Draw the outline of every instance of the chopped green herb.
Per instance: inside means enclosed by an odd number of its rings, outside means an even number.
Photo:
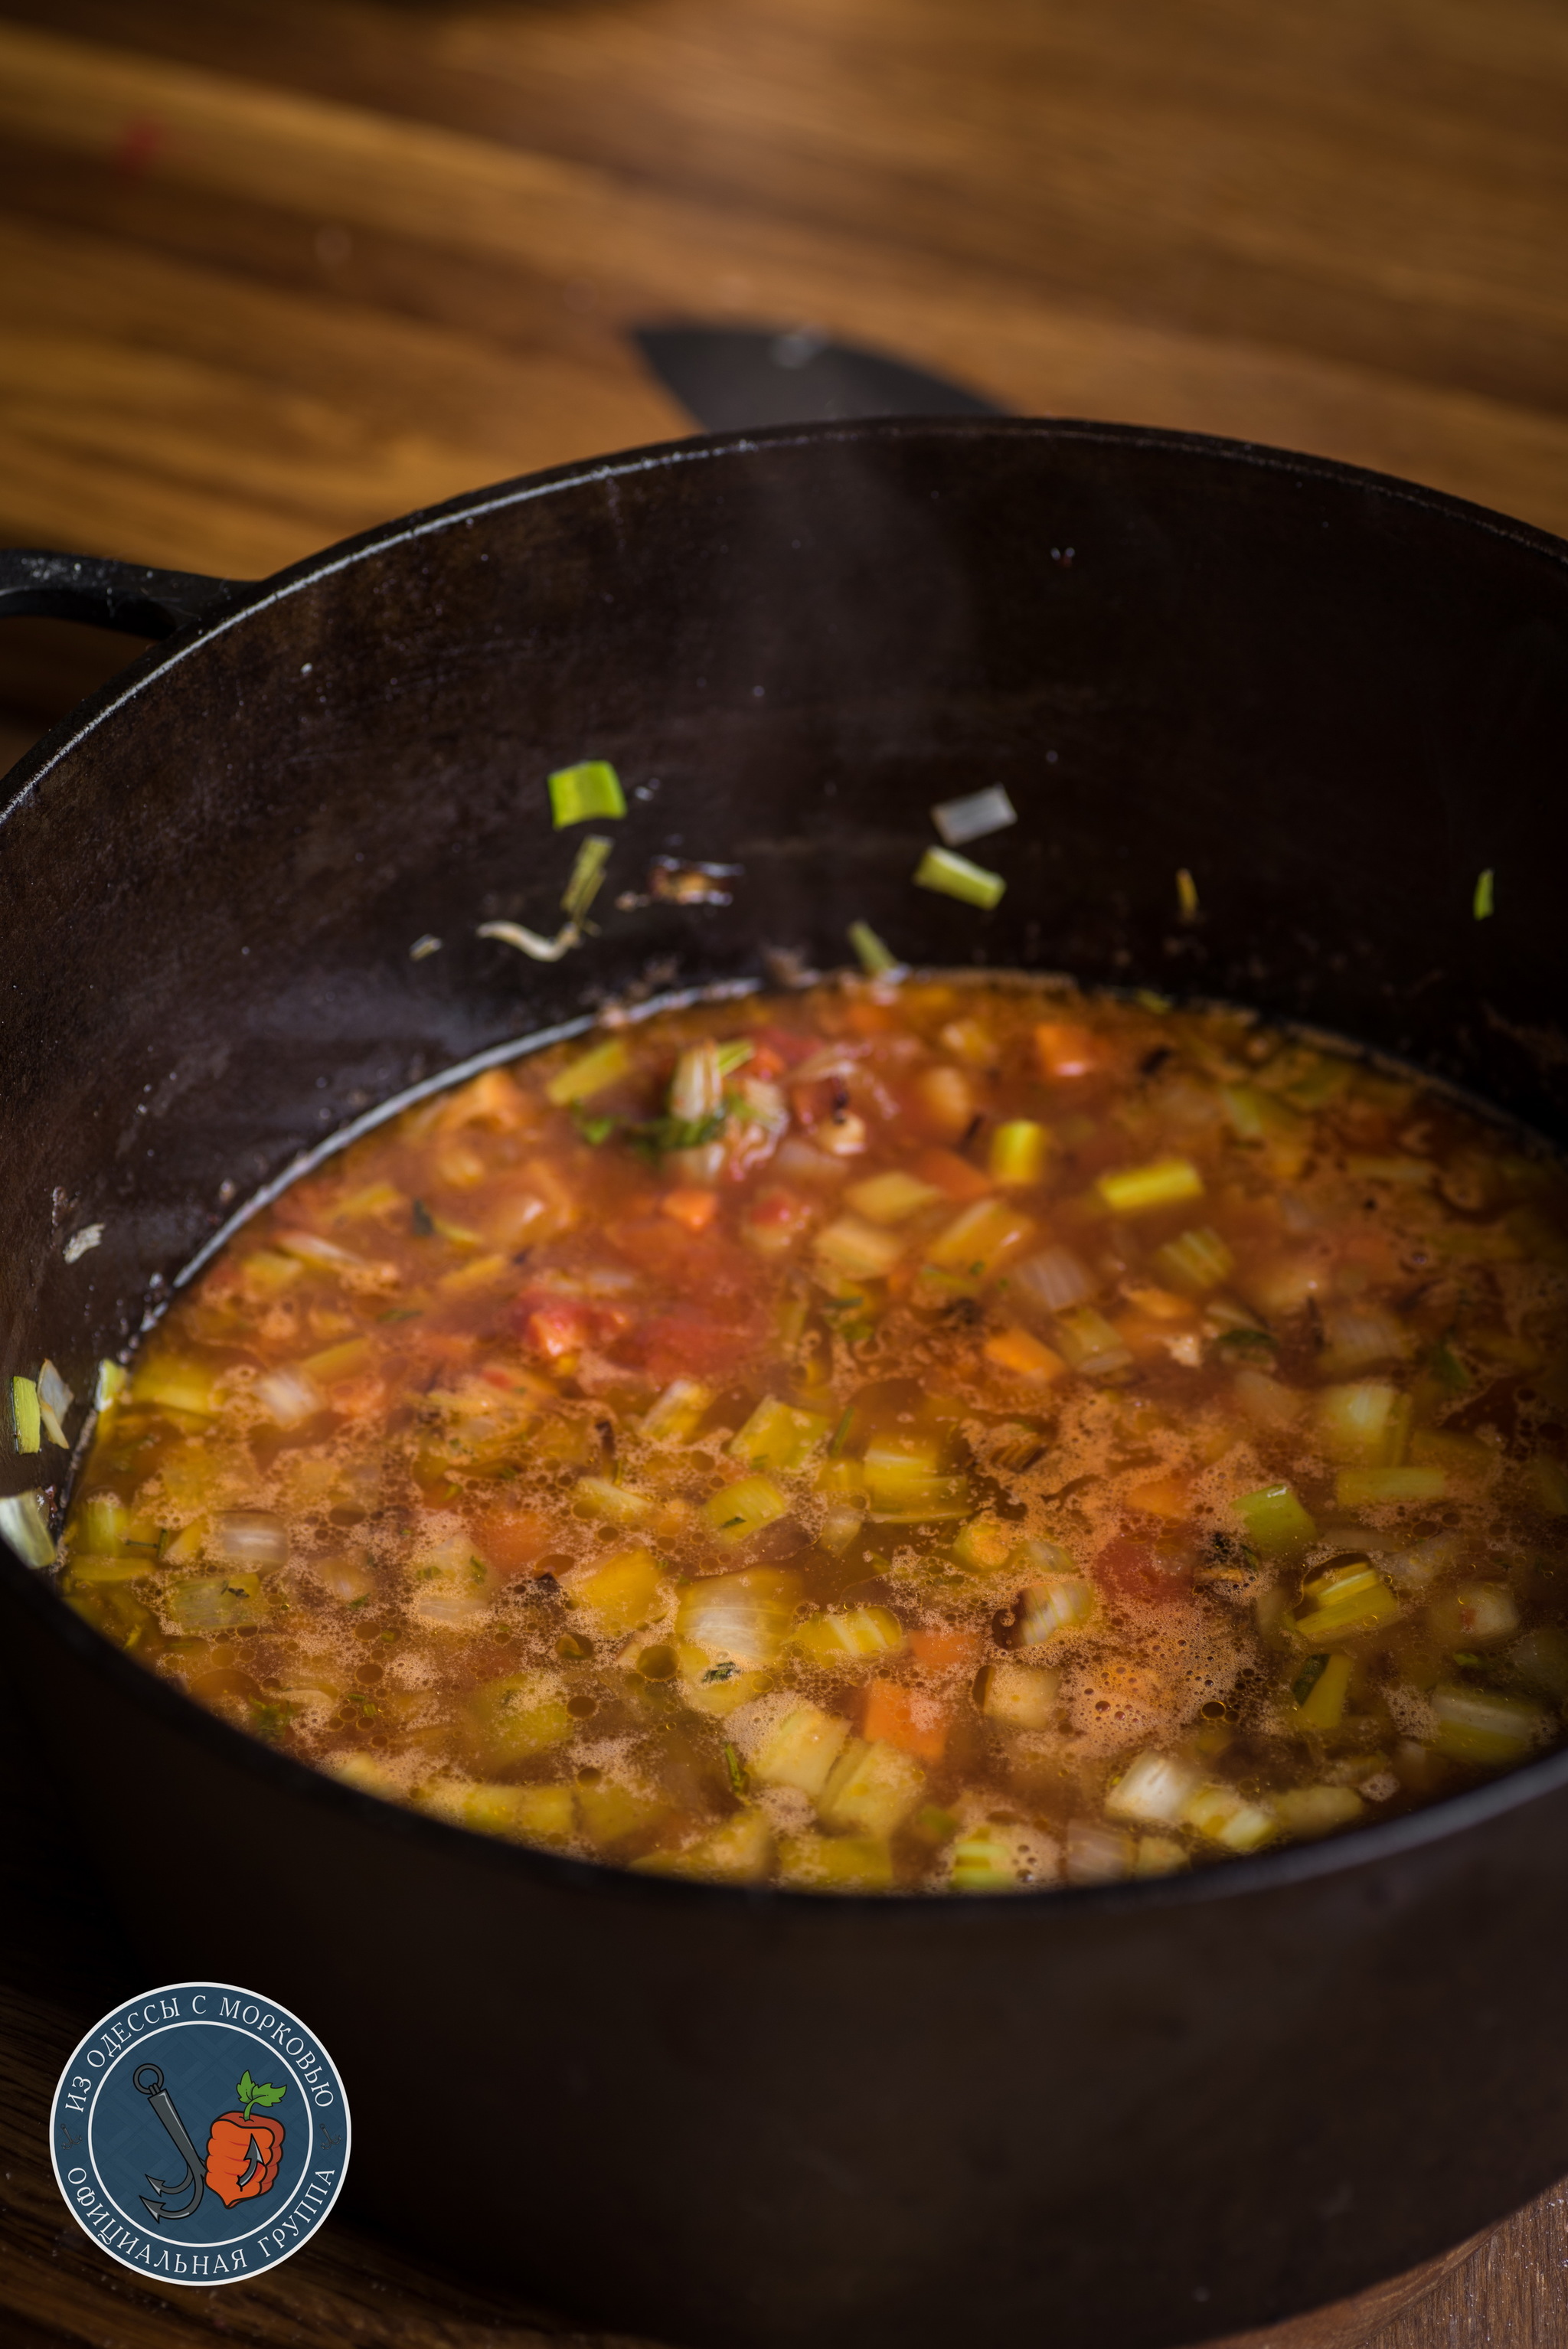
[[[415,1318],[422,1318],[422,1309],[391,1309],[380,1314],[377,1319],[380,1323],[397,1322]]]
[[[580,1138],[592,1146],[599,1147],[610,1139],[616,1130],[619,1122],[614,1115],[592,1115],[574,1103],[573,1110],[573,1119]]]
[[[562,829],[593,817],[618,819],[626,815],[626,802],[614,767],[605,761],[589,761],[553,772],[547,778],[554,828]]]
[[[1472,904],[1473,917],[1479,921],[1491,917],[1495,910],[1494,884],[1494,868],[1487,868],[1480,873],[1475,886]]]
[[[1298,1704],[1304,1704],[1320,1679],[1329,1661],[1328,1655],[1320,1653],[1308,1657],[1292,1685],[1292,1695]]]
[[[573,925],[583,923],[602,885],[613,843],[606,836],[588,835],[581,844],[561,905]]]
[[[1272,1356],[1279,1351],[1277,1340],[1269,1333],[1260,1329],[1243,1326],[1222,1331],[1217,1342],[1229,1352],[1243,1356]]]
[[[378,1708],[375,1700],[366,1693],[350,1691],[347,1695],[347,1701],[355,1704],[367,1716],[377,1714]]]
[[[748,1789],[748,1776],[741,1757],[733,1744],[726,1743],[724,1752],[727,1771],[732,1790],[738,1796],[744,1796]]]
[[[915,885],[972,905],[983,910],[990,910],[999,903],[1007,885],[1003,877],[980,867],[949,849],[928,846],[913,876]]]
[[[739,1668],[731,1661],[727,1660],[704,1671],[701,1677],[702,1684],[707,1684],[725,1682],[736,1676]]]
[[[840,1457],[847,1440],[854,1415],[852,1405],[844,1411],[835,1429],[829,1444],[828,1452],[830,1457]]]

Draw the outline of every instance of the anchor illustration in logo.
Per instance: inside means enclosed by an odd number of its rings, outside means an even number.
[[[132,2075],[132,2085],[145,2096],[184,2162],[184,2175],[170,2183],[148,2172],[147,2180],[157,2199],[142,2196],[140,2200],[156,2223],[191,2217],[209,2187],[228,2208],[270,2191],[277,2176],[285,2132],[282,2122],[267,2116],[253,2118],[255,2106],[265,2107],[282,2101],[285,2086],[253,2083],[247,2069],[236,2089],[240,2108],[219,2116],[211,2124],[205,2158],[200,2156],[156,2064],[144,2063]],[[189,2196],[177,2208],[175,2197]]]

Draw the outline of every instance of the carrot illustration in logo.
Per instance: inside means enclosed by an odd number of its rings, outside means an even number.
[[[206,2152],[205,2182],[228,2208],[267,2192],[274,2182],[281,2160],[285,2129],[281,2121],[266,2116],[253,2118],[254,2107],[277,2105],[287,2091],[285,2086],[253,2083],[247,2069],[236,2088],[240,2109],[220,2115],[212,2123]]]

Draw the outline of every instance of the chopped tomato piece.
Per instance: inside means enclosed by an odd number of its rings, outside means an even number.
[[[714,1191],[696,1187],[680,1186],[665,1193],[660,1202],[660,1213],[694,1234],[706,1230],[717,1213],[717,1196]]]
[[[577,1300],[562,1298],[540,1304],[527,1314],[525,1330],[528,1341],[536,1351],[553,1361],[580,1351],[588,1341],[592,1325],[590,1309]]]
[[[1050,1079],[1073,1079],[1095,1073],[1105,1064],[1099,1039],[1088,1026],[1069,1021],[1049,1021],[1037,1024],[1034,1031],[1037,1058],[1042,1074]]]
[[[867,1741],[887,1743],[920,1759],[934,1763],[942,1759],[950,1724],[950,1710],[932,1696],[896,1682],[876,1679],[866,1689],[862,1716],[862,1733]]]

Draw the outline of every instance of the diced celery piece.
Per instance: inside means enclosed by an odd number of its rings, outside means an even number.
[[[696,1380],[683,1377],[676,1379],[655,1401],[643,1419],[640,1432],[646,1440],[661,1443],[689,1442],[715,1399],[715,1390]]]
[[[851,1185],[844,1195],[847,1205],[862,1217],[876,1225],[894,1225],[944,1198],[940,1188],[901,1170],[892,1170]]]
[[[820,1613],[808,1619],[795,1632],[795,1645],[813,1661],[830,1667],[875,1659],[900,1651],[904,1644],[904,1630],[897,1616],[884,1607],[866,1607],[838,1613]]]
[[[554,1106],[564,1107],[591,1098],[622,1079],[632,1068],[632,1056],[624,1038],[613,1034],[560,1070],[545,1087],[546,1097]]]
[[[185,1580],[177,1585],[168,1601],[169,1611],[181,1630],[189,1633],[210,1633],[253,1626],[268,1619],[269,1606],[258,1574],[231,1570],[219,1576]]]
[[[1316,1537],[1316,1525],[1288,1483],[1283,1482],[1236,1496],[1233,1504],[1245,1526],[1248,1541],[1264,1556],[1282,1555],[1304,1547]]]
[[[894,1881],[892,1850],[885,1839],[870,1837],[807,1835],[781,1837],[779,1847],[779,1880],[797,1889],[841,1892],[878,1892],[891,1889]]]
[[[1439,1593],[1428,1606],[1427,1619],[1433,1635],[1440,1644],[1453,1649],[1490,1645],[1510,1637],[1520,1629],[1519,1607],[1508,1584],[1497,1581],[1469,1581]]]
[[[1031,1221],[1005,1201],[986,1199],[974,1203],[942,1230],[926,1248],[926,1262],[937,1268],[981,1279],[989,1277],[1004,1258],[1015,1253],[1034,1237],[1035,1227]]]
[[[131,1397],[134,1402],[206,1419],[218,1415],[220,1405],[216,1390],[216,1367],[157,1355],[138,1365],[132,1376]]]
[[[0,1498],[0,1535],[26,1564],[40,1569],[53,1564],[56,1554],[56,1543],[50,1532],[45,1505],[40,1495],[32,1491]]]
[[[665,1591],[664,1575],[658,1560],[647,1548],[634,1547],[574,1568],[559,1577],[561,1587],[573,1604],[591,1611],[612,1635],[624,1635],[641,1628],[658,1611]]]
[[[587,1475],[581,1477],[572,1488],[572,1504],[577,1514],[592,1516],[608,1524],[631,1527],[647,1523],[655,1514],[657,1506],[649,1496],[602,1476]]]
[[[1059,1854],[1053,1839],[1028,1828],[992,1821],[967,1830],[955,1841],[949,1857],[949,1885],[955,1892],[1011,1891],[1022,1886],[1054,1880],[1058,1873]]]
[[[1089,1376],[1116,1377],[1131,1367],[1133,1356],[1117,1329],[1095,1308],[1086,1304],[1070,1308],[1056,1316],[1055,1332],[1061,1353],[1070,1368]]]
[[[1320,1837],[1356,1823],[1365,1815],[1365,1803],[1352,1787],[1331,1785],[1316,1785],[1286,1791],[1274,1797],[1273,1807],[1284,1832],[1304,1839]]]
[[[870,926],[862,920],[856,920],[849,926],[847,936],[865,975],[874,978],[898,970],[901,967],[892,953]]]
[[[1339,1506],[1352,1509],[1384,1503],[1403,1503],[1431,1501],[1443,1496],[1449,1486],[1444,1470],[1429,1466],[1409,1465],[1394,1467],[1341,1468],[1336,1475],[1336,1501]]]
[[[892,1233],[855,1214],[841,1216],[818,1231],[813,1243],[815,1257],[820,1263],[856,1280],[882,1278],[891,1272],[904,1253],[904,1242]]]
[[[1081,1577],[1068,1572],[1027,1586],[1022,1595],[1016,1636],[1019,1647],[1042,1644],[1061,1634],[1088,1623],[1096,1612],[1096,1595],[1090,1584]]]
[[[1189,1290],[1203,1292],[1220,1284],[1234,1270],[1236,1258],[1223,1239],[1209,1226],[1186,1230],[1156,1250],[1154,1260],[1167,1277]]]
[[[923,1795],[926,1775],[916,1760],[890,1743],[854,1740],[835,1763],[817,1806],[823,1824],[835,1830],[882,1837],[891,1836],[918,1806]]]
[[[1546,1741],[1553,1725],[1552,1716],[1540,1705],[1527,1699],[1446,1682],[1434,1689],[1429,1699],[1439,1725],[1431,1744],[1446,1758],[1480,1766],[1502,1766],[1521,1761],[1529,1751]]]
[[[565,828],[592,818],[623,818],[626,812],[626,803],[616,771],[610,762],[594,759],[553,772],[547,778],[554,828]]]
[[[1343,1653],[1310,1660],[1311,1680],[1304,1694],[1297,1696],[1297,1713],[1305,1725],[1324,1732],[1337,1727],[1343,1717],[1352,1671],[1352,1659]],[[1298,1691],[1309,1675],[1305,1670],[1295,1685]]]
[[[816,1447],[830,1437],[833,1423],[826,1416],[793,1407],[769,1396],[759,1402],[727,1448],[730,1455],[756,1466],[789,1473],[801,1469]]]
[[[1197,1785],[1200,1775],[1196,1765],[1183,1759],[1157,1753],[1146,1753],[1136,1757],[1106,1795],[1105,1808],[1110,1816],[1146,1825],[1174,1825],[1180,1820],[1185,1805]]]
[[[1198,1787],[1183,1803],[1181,1822],[1234,1853],[1246,1853],[1259,1848],[1277,1833],[1277,1824],[1272,1809],[1252,1802],[1233,1786],[1212,1783]]]
[[[1398,1618],[1400,1605],[1389,1584],[1365,1560],[1314,1578],[1307,1583],[1304,1609],[1288,1621],[1294,1634],[1311,1646],[1382,1628]]]
[[[757,1882],[767,1878],[774,1857],[773,1828],[765,1812],[748,1806],[696,1841],[676,1850],[658,1851],[634,1864],[640,1871],[729,1882]]]
[[[500,1677],[479,1686],[464,1706],[463,1725],[467,1743],[485,1768],[499,1771],[512,1767],[570,1739],[577,1728],[554,1675],[535,1671]]]
[[[1121,1880],[1133,1872],[1136,1855],[1135,1839],[1125,1831],[1085,1820],[1070,1823],[1067,1833],[1064,1873],[1068,1883],[1088,1885]]]
[[[1165,1208],[1203,1195],[1204,1184],[1198,1168],[1186,1157],[1171,1155],[1140,1167],[1100,1174],[1096,1185],[1100,1200],[1112,1214],[1128,1216]]]
[[[1272,1170],[1285,1176],[1298,1172],[1310,1146],[1311,1121],[1268,1093],[1250,1085],[1228,1085],[1221,1087],[1220,1097],[1238,1141],[1265,1146]]]
[[[928,846],[913,876],[915,885],[948,895],[988,911],[1000,901],[1006,885],[1003,877],[983,868],[947,848]]]
[[[1027,1185],[1040,1182],[1050,1153],[1052,1139],[1048,1127],[1031,1120],[1012,1120],[1000,1124],[992,1134],[988,1163],[993,1180],[1005,1185]]]
[[[11,1379],[11,1397],[14,1440],[16,1452],[23,1454],[38,1454],[42,1444],[42,1423],[39,1394],[36,1381],[25,1376],[15,1375]]]
[[[676,1626],[677,1638],[707,1656],[709,1671],[729,1666],[750,1671],[768,1665],[778,1656],[791,1628],[800,1595],[799,1578],[785,1569],[763,1568],[705,1578],[686,1584],[680,1592]],[[717,1679],[707,1684],[715,1689],[724,1684]]]
[[[815,1800],[822,1795],[834,1764],[851,1734],[848,1723],[803,1699],[792,1704],[782,1715],[765,1728],[748,1757],[753,1775],[763,1784],[792,1787]]]
[[[867,1497],[875,1515],[915,1521],[967,1516],[972,1505],[967,1476],[938,1473],[934,1446],[914,1444],[906,1448],[891,1441],[869,1445],[861,1466]]]
[[[721,1486],[704,1505],[704,1516],[719,1539],[729,1546],[742,1542],[788,1513],[790,1505],[787,1495],[769,1477],[753,1474]]]
[[[1320,1439],[1332,1458],[1347,1465],[1396,1465],[1393,1451],[1400,1431],[1396,1406],[1400,1400],[1398,1390],[1386,1380],[1368,1380],[1326,1386],[1314,1398],[1314,1417]]]
[[[1052,1668],[1005,1660],[986,1667],[982,1686],[981,1707],[987,1717],[1011,1728],[1037,1730],[1048,1728],[1056,1718],[1060,1675]]]

